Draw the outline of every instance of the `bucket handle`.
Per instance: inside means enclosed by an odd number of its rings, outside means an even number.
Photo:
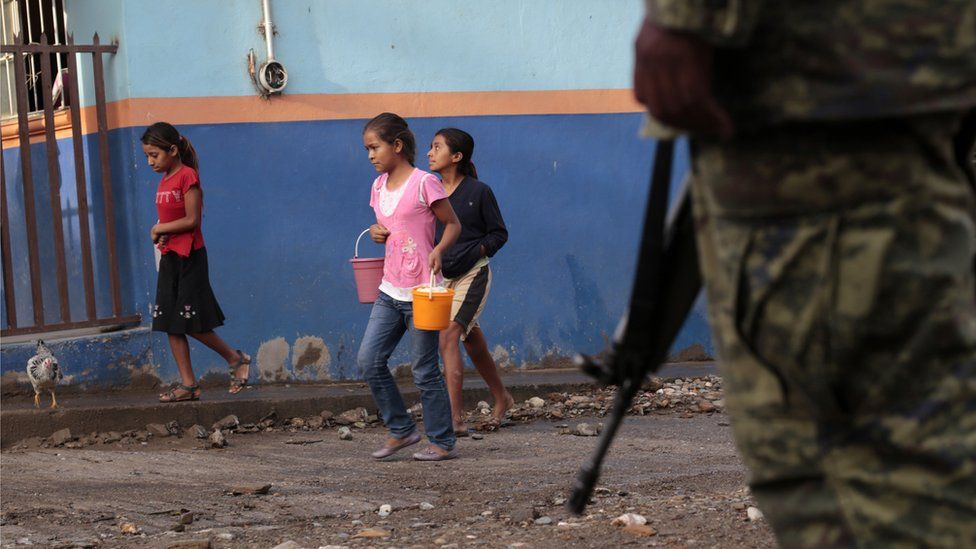
[[[430,282],[428,286],[428,299],[432,301],[433,299],[433,291],[435,280],[435,275],[432,269],[431,271],[430,278]],[[443,288],[442,284],[437,286],[440,288]]]
[[[370,232],[370,228],[368,228],[363,231],[360,234],[356,241],[354,251],[354,259],[358,258],[358,248],[361,238],[366,234]]]

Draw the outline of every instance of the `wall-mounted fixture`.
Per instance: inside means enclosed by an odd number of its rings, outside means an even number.
[[[273,38],[275,30],[270,13],[270,0],[262,0],[263,19],[258,28],[264,35],[266,43],[267,59],[261,66],[255,69],[256,64],[253,48],[248,55],[248,67],[251,78],[261,95],[266,97],[272,94],[280,94],[288,82],[288,74],[283,64],[274,59]]]

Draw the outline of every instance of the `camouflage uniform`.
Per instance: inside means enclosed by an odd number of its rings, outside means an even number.
[[[698,137],[693,140],[693,186],[700,258],[736,442],[751,473],[751,489],[784,547],[841,546],[884,547],[976,547],[976,294],[973,268],[976,255],[976,202],[973,189],[952,149],[961,114],[976,104],[976,1],[873,0],[781,2],[694,0],[648,0],[648,17],[661,26],[694,33],[717,46],[715,93],[734,118],[739,134],[727,143]]]

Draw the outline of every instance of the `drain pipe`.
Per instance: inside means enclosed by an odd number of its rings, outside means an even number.
[[[270,0],[262,0],[263,18],[262,26],[264,30],[267,52],[267,61],[270,62],[274,61],[273,43],[274,27],[270,13]]]
[[[267,53],[267,61],[258,69],[258,82],[262,90],[268,95],[281,93],[287,83],[288,76],[285,67],[279,62],[275,60],[273,46],[273,36],[275,32],[270,13],[270,0],[262,0],[263,20],[259,28],[263,31],[265,37]]]

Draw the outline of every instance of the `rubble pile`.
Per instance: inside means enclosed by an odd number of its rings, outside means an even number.
[[[254,423],[242,423],[236,415],[228,415],[208,428],[195,424],[184,429],[175,422],[147,424],[145,428],[120,432],[91,433],[77,437],[67,429],[63,429],[44,439],[38,438],[22,441],[20,446],[79,448],[99,444],[146,444],[152,439],[171,437],[186,437],[198,439],[208,448],[219,449],[229,445],[227,435],[277,431],[295,433],[327,429],[336,431],[340,440],[352,440],[355,431],[382,425],[380,418],[361,406],[336,414],[326,409],[316,416],[282,418],[273,410]],[[489,432],[516,422],[528,422],[539,419],[566,421],[576,418],[606,416],[612,409],[616,388],[610,387],[578,392],[557,392],[532,396],[510,409],[504,422],[499,422],[493,418],[490,405],[482,400],[467,414],[466,421],[476,431]],[[722,413],[725,405],[719,376],[666,379],[652,378],[644,383],[628,410],[629,415],[666,414],[678,413],[683,417],[692,417],[696,414]],[[563,433],[581,436],[595,436],[602,430],[602,422],[578,423],[573,427],[560,425]],[[419,421],[424,411],[419,403],[408,410]]]
[[[680,413],[686,417],[696,414],[722,412],[725,404],[721,387],[721,378],[716,375],[691,378],[678,378],[670,380],[651,378],[642,387],[635,397],[628,411],[629,415],[646,415],[652,413]],[[616,387],[596,388],[584,393],[550,393],[543,396],[534,396],[517,405],[510,411],[508,416],[511,421],[525,422],[537,419],[562,420],[590,416],[603,417],[611,411],[616,393]],[[467,420],[475,429],[490,431],[497,427],[490,419],[490,408],[486,402],[479,402],[475,409],[467,414]]]

